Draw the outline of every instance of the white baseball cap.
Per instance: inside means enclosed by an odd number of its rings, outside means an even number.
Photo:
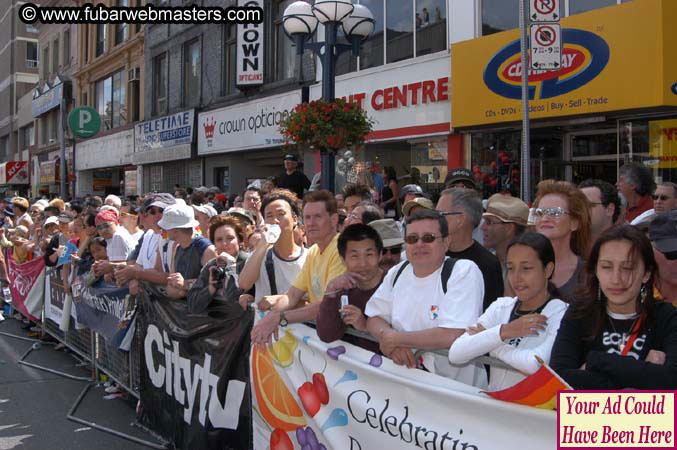
[[[55,224],[58,225],[59,223],[58,217],[56,216],[49,216],[45,221],[43,225],[43,227],[45,227],[51,224]]]
[[[209,218],[211,218],[217,215],[218,214],[216,210],[211,206],[207,204],[202,204],[204,205],[192,205],[192,208],[196,211],[200,212],[204,214]]]
[[[200,224],[195,218],[193,208],[184,204],[173,204],[164,209],[162,219],[158,222],[158,226],[164,230],[168,230],[180,228],[192,228],[196,227]]]

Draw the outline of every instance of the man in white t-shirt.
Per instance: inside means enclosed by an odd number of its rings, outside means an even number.
[[[289,191],[279,189],[271,192],[265,199],[261,207],[266,227],[273,224],[280,225],[280,237],[274,245],[268,244],[264,238],[260,240],[255,250],[248,259],[239,276],[239,287],[247,292],[254,285],[256,295],[242,294],[239,302],[244,309],[252,300],[258,303],[265,296],[282,294],[287,292],[301,270],[305,261],[307,253],[306,249],[296,244],[294,240],[294,230],[297,226],[299,213],[294,194]],[[271,288],[271,280],[275,286]]]
[[[482,301],[484,290],[482,274],[474,262],[466,260],[446,261],[445,253],[449,243],[448,225],[445,218],[436,211],[420,209],[407,218],[405,226],[405,241],[408,260],[393,267],[366,305],[365,315],[369,317],[367,327],[370,333],[378,339],[381,351],[396,363],[411,368],[421,364],[428,370],[468,384],[477,383],[483,376],[478,366],[450,367],[445,356],[425,354],[420,362],[415,361],[414,354],[415,350],[448,350],[453,342],[470,326],[474,325],[482,311]]]
[[[106,210],[98,213],[95,219],[96,228],[98,232],[107,242],[107,252],[108,260],[113,263],[126,261],[130,253],[134,248],[136,244],[133,238],[124,227],[119,226],[117,213],[112,210]]]

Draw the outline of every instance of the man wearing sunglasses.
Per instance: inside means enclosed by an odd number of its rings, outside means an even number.
[[[380,286],[367,303],[365,310],[368,331],[378,340],[381,351],[397,364],[412,368],[418,365],[413,356],[416,350],[426,350],[449,349],[452,343],[470,326],[474,325],[482,310],[483,286],[482,274],[476,264],[468,260],[450,260],[445,254],[449,245],[449,230],[446,220],[438,211],[420,209],[407,218],[405,226],[405,241],[408,261],[401,263],[388,272]],[[470,384],[478,381],[475,376],[482,376],[475,366],[451,367],[446,357],[428,353],[423,356],[422,366],[427,370]]]
[[[658,184],[653,196],[654,206],[654,210],[656,214],[661,214],[672,211],[672,210],[677,208],[677,184],[670,182],[663,182]]]
[[[107,241],[106,249],[108,260],[97,261],[93,267],[94,273],[98,276],[113,272],[113,263],[123,263],[127,261],[129,255],[134,248],[136,243],[124,227],[119,225],[117,210],[111,209],[99,211],[95,219],[95,224],[98,234]]]
[[[369,222],[368,225],[375,229],[379,235],[383,243],[382,254],[380,264],[381,269],[387,272],[401,261],[401,254],[403,249],[404,241],[398,222],[393,219],[387,218]]]

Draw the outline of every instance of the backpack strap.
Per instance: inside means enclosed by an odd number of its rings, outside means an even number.
[[[403,271],[410,263],[407,259],[400,267],[397,272],[394,278],[392,284],[393,289],[398,279]]]
[[[271,248],[266,255],[265,263],[265,267],[269,282],[270,286],[271,295],[278,295],[276,284],[274,266],[273,255],[273,251]]]
[[[450,277],[453,271],[454,266],[457,261],[457,258],[447,258],[444,262],[441,274],[441,278],[442,286],[444,294],[448,293],[447,292],[447,284]]]

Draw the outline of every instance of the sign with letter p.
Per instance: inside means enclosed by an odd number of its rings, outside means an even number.
[[[98,112],[93,108],[84,106],[76,108],[69,114],[68,121],[69,126],[73,135],[82,138],[89,138],[94,136],[100,131],[101,121]]]

